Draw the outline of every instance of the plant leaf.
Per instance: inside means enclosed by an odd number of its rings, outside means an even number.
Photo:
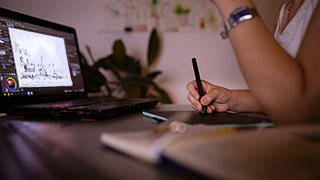
[[[117,70],[116,70],[112,68],[111,67],[111,71],[117,78],[119,81],[121,78],[121,77]]]
[[[105,69],[105,70],[109,70],[118,78],[116,79],[120,79],[121,78],[119,73],[117,72],[120,71],[116,69],[117,67],[117,65],[113,62],[117,62],[118,61],[117,58],[116,59],[114,55],[109,55],[109,56],[102,58],[99,59],[94,65],[95,68],[98,69],[101,67]]]
[[[157,56],[159,52],[159,39],[156,28],[155,27],[152,31],[149,41],[148,58],[148,66],[152,65],[154,61],[155,61]]]
[[[127,62],[126,61],[125,71],[129,73],[136,74],[140,74],[141,72],[140,62],[139,61],[132,58],[128,56],[126,56]]]
[[[86,64],[83,64],[82,67],[84,80],[86,88],[88,91],[89,92],[99,92],[101,86],[107,83],[107,80],[103,74],[102,76],[102,73],[96,69]]]
[[[98,69],[100,67],[105,68],[103,69],[107,70],[111,68],[108,62],[108,59],[109,55],[108,57],[104,57],[97,60],[97,61],[94,65],[94,67]]]
[[[121,60],[125,58],[126,56],[126,50],[124,45],[122,41],[120,40],[116,40],[113,45],[113,54],[117,59]]]
[[[119,84],[123,86],[126,85],[134,85],[147,86],[145,87],[150,86],[155,86],[155,83],[151,80],[148,78],[144,77],[140,75],[134,75],[130,74],[132,75],[128,75],[120,80]]]
[[[136,60],[130,56],[127,56],[121,60],[112,55],[111,55],[109,59],[112,66],[113,66],[125,72],[135,74],[140,74],[141,72],[140,62]]]
[[[151,87],[155,86],[155,83],[151,80],[149,78],[134,74],[129,74],[131,75],[128,75],[122,79],[121,79],[119,84],[123,87],[128,97],[134,97],[138,98],[147,97],[147,91],[149,87]]]
[[[160,97],[160,102],[167,104],[171,104],[172,103],[171,99],[167,93],[163,89],[158,87],[159,86],[155,86],[154,88],[157,93],[159,93]]]
[[[136,85],[132,85],[133,84],[129,85],[124,85],[123,88],[125,90],[126,94],[129,98],[138,98],[142,97],[141,90],[140,86]]]
[[[105,86],[108,93],[107,96],[110,97],[112,96],[113,91],[111,87],[106,83]]]
[[[121,59],[122,60],[118,59],[114,54],[109,56],[108,60],[110,60],[111,65],[121,70],[123,70],[125,67],[125,58]]]
[[[80,53],[80,59],[82,64],[87,65],[88,65],[88,63],[87,59],[81,51]]]
[[[92,85],[90,81],[88,81],[85,79],[84,81],[86,89],[87,92],[92,93],[96,93],[101,91],[100,87],[93,85]]]
[[[156,5],[158,3],[157,0],[152,0],[152,4]]]
[[[147,78],[151,79],[152,80],[160,74],[163,72],[161,71],[154,71],[156,72],[152,72],[147,74]]]

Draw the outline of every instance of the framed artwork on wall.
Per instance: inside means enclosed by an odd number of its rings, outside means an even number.
[[[213,32],[220,31],[223,27],[223,22],[216,6],[208,0],[97,0],[97,8],[96,13],[98,29],[100,32],[107,31],[148,31],[155,27],[161,31],[182,32],[180,31],[189,32]]]

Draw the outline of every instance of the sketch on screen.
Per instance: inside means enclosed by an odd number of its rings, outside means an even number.
[[[72,86],[72,81],[69,68],[66,51],[65,43],[63,38],[42,34],[29,31],[12,28],[9,28],[10,39],[13,50],[13,54],[19,82],[19,87],[49,87],[68,86]]]

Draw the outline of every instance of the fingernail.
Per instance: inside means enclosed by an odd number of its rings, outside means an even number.
[[[201,101],[203,105],[207,105],[207,101],[204,97],[204,99],[201,99]]]

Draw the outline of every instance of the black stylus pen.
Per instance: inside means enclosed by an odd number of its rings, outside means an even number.
[[[204,94],[201,81],[200,75],[198,67],[196,58],[192,58],[192,62],[195,76],[198,90],[200,96],[199,101],[204,95]],[[202,109],[205,115],[207,114],[207,108],[206,106],[202,106]]]

